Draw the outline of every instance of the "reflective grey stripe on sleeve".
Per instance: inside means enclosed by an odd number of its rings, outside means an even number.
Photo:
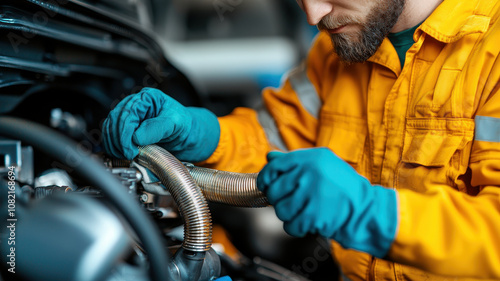
[[[317,92],[316,89],[307,76],[307,69],[304,61],[300,66],[291,71],[288,77],[292,87],[296,93],[303,107],[314,117],[318,120],[320,109],[322,104]]]
[[[288,150],[281,136],[274,119],[269,112],[265,106],[261,103],[256,109],[258,115],[258,119],[260,124],[263,128],[265,132],[267,138],[271,145],[280,150],[286,152]]]
[[[483,116],[475,116],[475,135],[474,139],[478,141],[496,142],[500,142],[500,118],[489,117]]]

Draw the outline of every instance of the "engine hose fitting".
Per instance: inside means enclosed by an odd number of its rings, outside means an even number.
[[[268,201],[264,194],[257,189],[256,182],[258,173],[239,173],[229,172],[195,166],[190,163],[184,163],[188,169],[190,174],[201,189],[206,199],[211,202],[215,202],[238,207],[265,207],[269,205]]]
[[[193,179],[185,166],[171,154],[162,148],[156,145],[148,145],[139,148],[139,154],[136,159],[139,164],[149,169],[160,179],[162,183],[172,195],[184,219],[184,240],[182,246],[185,250],[197,252],[203,252],[207,251],[211,248],[212,240],[212,227],[210,211],[206,200],[202,192]]]

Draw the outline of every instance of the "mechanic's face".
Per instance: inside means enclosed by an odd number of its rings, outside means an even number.
[[[396,23],[404,7],[405,0],[297,0],[300,6],[306,13],[309,24],[313,25],[317,25],[319,29],[329,33],[336,52],[341,59],[347,63],[364,62],[375,53],[385,37]]]

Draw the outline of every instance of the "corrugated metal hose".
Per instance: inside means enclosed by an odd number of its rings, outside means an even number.
[[[187,250],[199,252],[210,250],[212,238],[212,228],[210,211],[206,200],[241,207],[264,207],[269,205],[265,196],[257,189],[256,184],[257,173],[251,174],[245,174],[219,171],[212,169],[197,167],[191,164],[185,165],[164,149],[156,145],[147,145],[139,148],[139,154],[136,159],[138,163],[152,171],[161,181],[174,198],[185,221],[184,228],[184,241],[182,247]]]
[[[187,164],[186,166],[194,180],[200,187],[207,200],[213,202],[222,203],[228,205],[240,207],[265,207],[269,205],[267,199],[262,192],[257,189],[256,184],[258,173],[249,173],[251,174],[228,172],[201,167],[197,167],[191,164]]]

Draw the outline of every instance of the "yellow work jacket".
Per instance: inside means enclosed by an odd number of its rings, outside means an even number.
[[[385,259],[377,259],[367,254],[342,248],[339,244],[332,242],[333,255],[340,266],[344,280],[407,280],[471,278],[500,279],[500,26],[498,19],[500,12],[500,1],[488,0],[445,0],[414,33],[414,45],[409,49],[402,69],[396,52],[387,37],[376,53],[365,63],[343,64],[333,52],[329,35],[319,34],[305,62],[289,74],[280,89],[264,89],[263,104],[259,109],[238,108],[230,115],[219,118],[221,129],[220,144],[205,165],[220,169],[241,172],[257,172],[266,164],[266,152],[274,149],[289,150],[320,146],[328,147],[373,183],[398,190],[399,225],[395,239]]]

